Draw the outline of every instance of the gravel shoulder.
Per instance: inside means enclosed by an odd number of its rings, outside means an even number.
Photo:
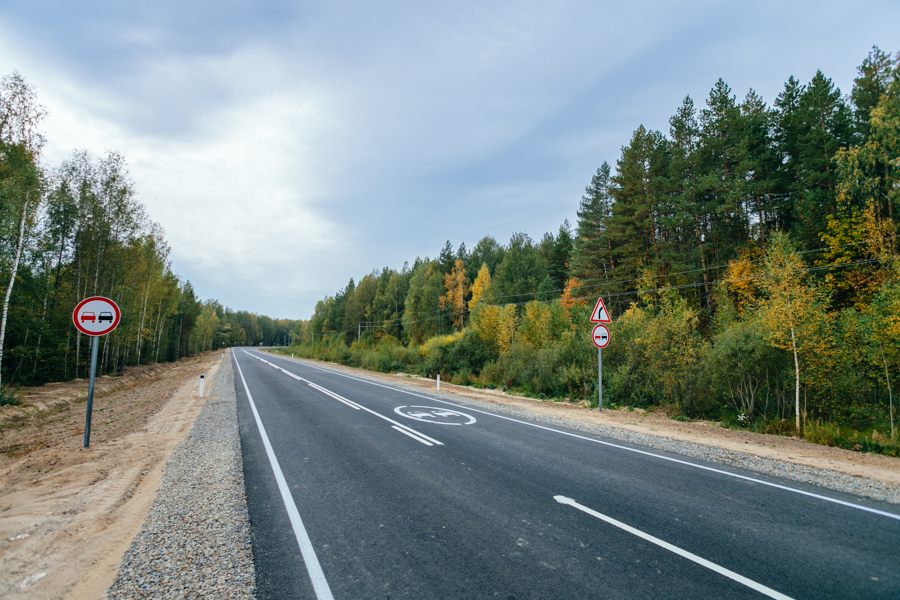
[[[116,577],[123,555],[140,529],[157,494],[169,454],[189,432],[204,402],[198,398],[199,375],[212,376],[222,361],[220,353],[208,353],[171,364],[128,369],[122,377],[98,378],[90,449],[82,448],[87,381],[79,380],[22,391],[27,405],[2,411],[0,419],[0,598],[100,598]]]
[[[172,454],[167,464],[159,492],[143,526],[126,553],[116,579],[106,595],[111,599],[209,597],[220,599],[255,598],[255,578],[245,492],[232,363],[227,360],[222,362],[210,387],[210,393],[190,433]]]
[[[594,433],[615,439],[789,479],[900,505],[900,458],[851,451],[814,444],[798,438],[726,429],[714,423],[702,421],[684,422],[674,420],[661,413],[641,411],[588,409],[577,403],[543,401],[514,395],[497,390],[479,389],[442,383],[438,394],[434,380],[401,373],[383,374],[331,363],[301,359],[293,359],[315,366],[330,369],[373,381],[388,383],[414,391],[426,391],[454,401],[573,429]]]

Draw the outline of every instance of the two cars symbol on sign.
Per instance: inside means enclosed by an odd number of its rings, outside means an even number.
[[[605,348],[609,343],[610,337],[608,328],[604,324],[599,324],[594,327],[592,334],[592,342],[599,348]]]

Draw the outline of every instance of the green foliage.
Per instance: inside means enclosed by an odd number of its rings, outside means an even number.
[[[13,389],[0,389],[0,406],[17,406],[21,403],[16,399]]]
[[[588,315],[597,295],[603,295],[613,315],[612,342],[603,352],[603,392],[607,406],[657,407],[681,419],[712,418],[730,426],[778,434],[798,434],[805,424],[808,440],[893,453],[895,404],[893,394],[900,369],[900,291],[895,240],[900,211],[900,66],[894,57],[875,48],[863,63],[848,100],[820,70],[807,85],[791,77],[770,107],[752,88],[740,99],[722,79],[714,84],[701,108],[686,96],[670,120],[668,134],[637,127],[612,169],[606,161],[594,174],[581,199],[574,234],[567,221],[536,243],[526,233],[514,233],[505,247],[488,235],[469,252],[446,241],[437,261],[417,258],[411,268],[374,272],[319,303],[298,337],[300,354],[375,369],[443,376],[460,384],[500,388],[542,399],[574,399],[597,405],[597,350],[589,341]]]

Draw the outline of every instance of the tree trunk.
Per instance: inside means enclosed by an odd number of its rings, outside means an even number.
[[[29,192],[26,192],[25,202],[23,203],[22,214],[20,223],[16,254],[13,265],[10,281],[5,296],[2,315],[2,322],[0,322],[0,367],[2,367],[3,346],[5,337],[5,333],[8,314],[8,308],[20,258],[22,249],[24,244],[24,234],[27,210]],[[2,369],[0,369],[0,389],[2,389]]]
[[[888,365],[884,354],[883,347],[881,344],[880,349],[884,364],[885,368],[886,381],[889,393],[889,410],[891,429],[891,434],[892,440],[894,435],[894,421],[892,403],[892,390],[889,376]]]
[[[794,327],[791,323],[791,335],[793,355],[795,364],[796,392],[795,404],[796,420],[796,429],[798,433],[801,431],[800,394],[800,388],[799,365],[797,348],[796,344]]]

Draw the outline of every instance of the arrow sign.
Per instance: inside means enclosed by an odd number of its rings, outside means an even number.
[[[611,323],[611,319],[609,313],[604,304],[602,298],[599,297],[590,319],[591,322],[600,323]]]
[[[599,324],[594,327],[592,334],[592,341],[599,349],[605,348],[609,344],[610,336],[608,328],[604,324]]]

